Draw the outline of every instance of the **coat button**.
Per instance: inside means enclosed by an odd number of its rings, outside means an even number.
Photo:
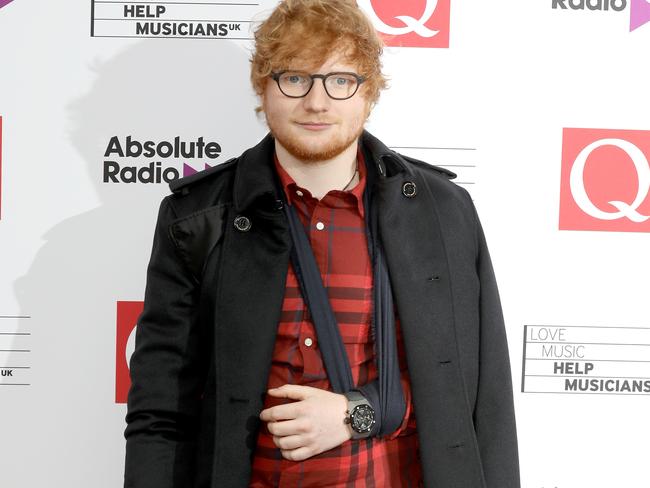
[[[251,225],[250,219],[245,216],[237,216],[234,220],[234,225],[236,229],[242,232],[246,232],[250,230],[252,223]]]
[[[413,198],[416,194],[417,193],[416,186],[414,182],[413,182],[408,181],[404,183],[402,187],[402,191],[403,195],[409,198]]]

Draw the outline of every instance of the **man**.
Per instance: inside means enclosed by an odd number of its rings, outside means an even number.
[[[172,488],[250,486],[398,486],[518,488],[519,484],[516,438],[507,345],[497,290],[483,234],[469,195],[448,180],[454,174],[393,152],[362,128],[385,83],[380,67],[381,43],[368,20],[351,0],[285,0],[257,30],[251,77],[271,134],[240,157],[171,185],[173,193],[161,205],[147,280],[144,312],[139,320],[131,368],[132,386],[128,399],[125,487]]]

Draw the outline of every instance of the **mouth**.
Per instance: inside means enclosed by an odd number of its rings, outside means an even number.
[[[306,130],[317,131],[325,130],[333,125],[332,123],[320,122],[297,122],[298,125]]]

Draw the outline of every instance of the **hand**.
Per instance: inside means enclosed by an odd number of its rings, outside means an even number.
[[[343,395],[312,387],[286,384],[279,388],[269,389],[267,393],[273,397],[297,400],[291,403],[280,405],[263,410],[260,414],[260,418],[267,423],[267,428],[272,435],[274,443],[281,451],[283,457],[289,460],[301,461],[337,446],[351,438],[352,434],[350,426],[344,423],[348,404],[347,398]]]

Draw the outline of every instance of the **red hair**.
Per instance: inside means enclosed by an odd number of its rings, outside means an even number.
[[[356,66],[358,73],[367,78],[360,91],[372,105],[376,102],[382,89],[387,85],[385,76],[382,74],[380,57],[383,49],[383,43],[370,21],[353,0],[283,0],[266,20],[255,31],[255,48],[251,60],[251,82],[256,93],[262,97],[268,78],[272,72],[290,68],[294,59],[306,64],[300,68],[311,70],[318,68],[332,55],[339,53],[344,54],[344,60]]]

